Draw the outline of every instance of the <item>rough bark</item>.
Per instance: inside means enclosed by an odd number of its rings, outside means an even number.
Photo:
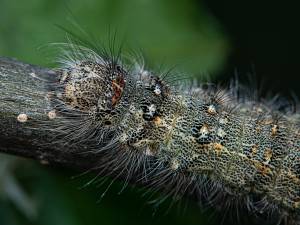
[[[51,164],[58,164],[65,167],[73,167],[80,170],[84,170],[94,168],[101,157],[101,154],[77,154],[74,146],[60,145],[56,143],[52,144],[54,138],[48,135],[49,131],[40,128],[40,124],[44,121],[51,122],[47,114],[51,108],[49,98],[46,97],[49,93],[49,82],[55,82],[57,75],[55,71],[37,66],[24,63],[14,59],[0,57],[0,152],[25,157],[32,158],[38,160],[42,163]],[[27,122],[18,122],[18,115],[25,113],[29,117]],[[77,148],[82,148],[82,146],[77,146]]]

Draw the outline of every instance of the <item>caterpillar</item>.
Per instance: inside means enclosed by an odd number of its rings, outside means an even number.
[[[267,102],[260,102],[239,94],[237,86],[227,89],[207,87],[195,84],[175,85],[168,81],[168,77],[172,78],[172,72],[158,74],[151,70],[146,69],[143,60],[129,60],[119,52],[115,55],[106,51],[79,43],[72,42],[61,46],[65,49],[59,59],[60,66],[55,69],[60,78],[51,86],[51,105],[52,109],[48,115],[51,120],[43,124],[53,135],[53,140],[72,145],[87,145],[89,149],[83,148],[82,153],[91,152],[95,154],[101,153],[106,155],[98,166],[103,169],[109,168],[114,177],[125,176],[126,183],[133,179],[146,183],[150,187],[176,199],[187,193],[193,194],[201,201],[210,205],[218,205],[222,210],[228,202],[240,202],[253,216],[268,215],[267,220],[278,224],[295,225],[300,224],[300,158],[299,149],[300,145],[299,114],[290,112],[283,112]]]

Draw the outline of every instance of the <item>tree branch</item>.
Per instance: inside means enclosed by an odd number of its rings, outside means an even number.
[[[58,164],[65,167],[73,167],[80,170],[90,169],[96,167],[102,154],[77,154],[75,150],[81,150],[75,148],[82,148],[82,146],[75,147],[71,146],[55,144],[51,144],[53,140],[46,129],[40,129],[41,122],[50,120],[47,114],[51,108],[50,101],[47,97],[49,94],[49,82],[54,82],[57,78],[57,74],[52,70],[28,64],[9,58],[0,57],[0,152],[31,158],[38,160],[42,163],[48,164]]]

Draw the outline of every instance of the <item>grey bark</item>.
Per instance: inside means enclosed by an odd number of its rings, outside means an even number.
[[[52,144],[54,138],[48,135],[49,131],[42,129],[40,125],[43,121],[51,123],[47,115],[51,107],[49,99],[47,96],[49,93],[49,83],[56,81],[57,75],[55,71],[37,66],[24,63],[14,59],[0,57],[0,152],[25,157],[32,158],[38,160],[42,163],[57,164],[67,167],[73,167],[80,170],[84,170],[96,167],[102,154],[76,154],[83,146],[72,146]],[[22,123],[17,120],[18,116],[23,113],[28,115],[28,121]]]

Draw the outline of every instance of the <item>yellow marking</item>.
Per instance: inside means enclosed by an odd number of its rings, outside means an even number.
[[[171,128],[167,129],[170,131],[166,134],[165,142],[168,144],[166,145],[169,145],[171,138],[172,140],[172,135],[173,131],[178,119],[180,116],[177,114],[175,114],[175,115],[170,126],[167,126]]]
[[[267,148],[265,152],[264,151],[264,156],[267,164],[268,162],[269,164],[270,159],[271,160],[273,153],[271,149],[272,148]]]
[[[162,119],[158,116],[156,116],[154,120],[155,125],[158,126],[162,123]]]
[[[254,165],[259,172],[263,175],[265,176],[270,173],[271,173],[271,170],[268,166],[257,161],[253,161]]]
[[[122,92],[123,90],[123,88],[119,85],[115,79],[112,81],[112,86],[116,87],[116,88]]]
[[[273,123],[274,121],[271,119],[267,119],[265,120],[261,120],[257,121],[256,131],[257,133],[261,132],[261,125],[269,125]]]
[[[294,173],[290,170],[288,170],[287,177],[289,178],[294,182],[292,183],[299,184],[300,184],[300,180],[295,173]]]
[[[213,143],[212,146],[213,144],[213,148],[216,152],[218,156],[220,155],[224,147],[222,144],[218,143]]]
[[[261,131],[261,125],[260,127],[261,123],[259,121],[256,125],[255,129],[257,133],[260,133]]]
[[[217,155],[221,155],[221,153],[225,155],[230,154],[235,155],[252,164],[256,169],[259,172],[264,176],[268,176],[267,175],[272,173],[272,168],[274,167],[270,165],[266,165],[265,162],[261,162],[257,160],[250,159],[244,154],[239,152],[235,152],[231,151],[224,146],[219,143],[212,143],[207,146],[209,148],[199,148],[200,151],[198,152],[205,153],[209,154],[209,149],[216,151]],[[253,155],[257,153],[258,151],[258,146],[256,145],[254,145],[252,149],[252,153]],[[295,182],[299,182],[300,185],[300,179],[298,179],[294,174],[293,177],[293,181]],[[268,149],[267,153],[265,154],[269,157],[271,157],[271,149]],[[194,140],[194,137],[191,139]],[[292,176],[292,175],[293,174],[289,175]]]
[[[214,105],[209,105],[207,111],[208,113],[213,115],[217,113],[216,109]]]
[[[202,135],[207,135],[209,132],[208,126],[205,124],[201,127],[200,132]]]
[[[252,157],[255,156],[258,151],[258,146],[256,145],[254,145],[251,150],[251,155]]]
[[[272,126],[271,131],[271,135],[274,136],[277,134],[278,130],[278,124],[277,126],[276,124]]]

